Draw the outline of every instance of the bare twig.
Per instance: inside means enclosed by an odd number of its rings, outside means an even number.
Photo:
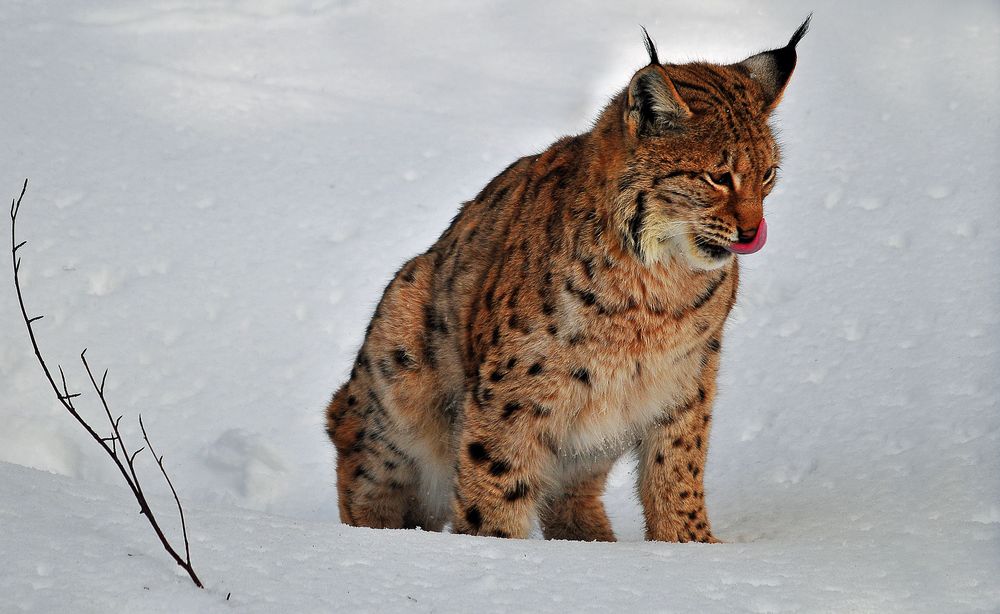
[[[157,455],[149,438],[143,423],[141,414],[139,414],[138,419],[141,431],[148,447],[158,466],[174,497],[180,519],[185,548],[185,559],[190,565],[190,551],[185,519],[183,509],[176,491],[169,476],[164,468],[162,455]]]
[[[10,212],[11,222],[11,250],[15,289],[22,317],[25,323],[32,348],[39,364],[58,401],[101,447],[114,463],[140,506],[140,513],[145,516],[162,545],[175,562],[185,570],[196,586],[204,588],[191,564],[188,536],[183,512],[179,498],[162,462],[162,457],[155,454],[140,416],[140,425],[146,444],[129,454],[126,449],[119,427],[122,416],[113,418],[104,392],[107,374],[105,369],[99,385],[86,358],[86,349],[79,355],[105,412],[112,432],[108,437],[101,436],[78,412],[73,403],[74,398],[79,397],[81,393],[70,393],[64,371],[58,366],[61,387],[56,381],[42,356],[32,325],[44,316],[29,317],[24,302],[19,275],[21,261],[16,252],[27,243],[16,241],[16,220],[27,185],[27,178],[18,197],[12,201]],[[148,503],[135,469],[135,458],[148,447],[173,495],[178,508],[184,542],[184,558],[180,556],[165,535]]]

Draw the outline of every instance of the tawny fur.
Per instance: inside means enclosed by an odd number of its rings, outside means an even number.
[[[327,430],[336,447],[341,520],[356,526],[439,530],[449,521],[456,532],[524,538],[538,520],[547,538],[612,541],[614,536],[600,500],[609,468],[624,452],[638,451],[640,492],[648,540],[715,541],[705,509],[704,473],[723,326],[737,296],[738,262],[724,247],[755,230],[763,214],[762,201],[773,186],[778,150],[767,123],[795,64],[794,47],[804,27],[786,47],[731,65],[661,65],[655,60],[634,75],[628,87],[610,101],[589,133],[561,139],[544,152],[517,160],[468,202],[430,250],[406,263],[385,289],[347,383],[337,391],[327,409]]]

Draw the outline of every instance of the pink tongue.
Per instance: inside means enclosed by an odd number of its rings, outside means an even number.
[[[753,239],[748,242],[737,242],[730,245],[726,248],[730,251],[737,254],[752,254],[762,249],[766,242],[767,236],[767,226],[765,220],[762,218]]]

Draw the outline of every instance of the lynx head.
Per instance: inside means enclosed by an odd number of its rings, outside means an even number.
[[[620,180],[621,196],[617,215],[626,245],[646,264],[679,256],[695,269],[715,269],[727,263],[734,253],[751,253],[763,245],[766,229],[763,223],[763,201],[776,184],[780,151],[767,121],[779,102],[796,64],[796,45],[808,29],[808,18],[784,47],[759,53],[735,64],[721,65],[705,63],[661,64],[651,38],[645,37],[651,63],[634,74],[618,106],[628,165]]]

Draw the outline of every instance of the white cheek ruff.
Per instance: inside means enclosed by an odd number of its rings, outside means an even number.
[[[693,269],[700,270],[713,270],[718,269],[725,265],[732,259],[732,253],[727,253],[721,258],[711,258],[696,246],[693,238],[691,234],[686,234],[680,237],[675,237],[671,246],[673,250],[684,258]]]

